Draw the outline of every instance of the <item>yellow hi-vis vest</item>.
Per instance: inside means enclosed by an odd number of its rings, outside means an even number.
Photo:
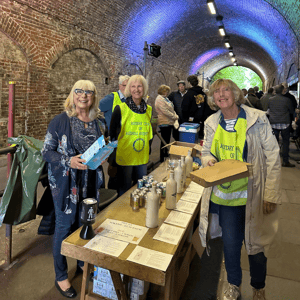
[[[147,164],[149,160],[149,141],[153,136],[151,122],[150,124],[152,113],[152,107],[148,105],[145,114],[140,114],[136,113],[131,110],[126,103],[120,103],[121,117],[121,129],[120,133],[118,137],[118,144],[116,154],[116,160],[117,164],[123,166],[138,165]]]
[[[119,95],[118,92],[114,92],[112,93],[114,96],[112,109],[112,113],[113,112],[116,105],[121,105],[119,104],[123,103],[121,100]]]
[[[236,123],[234,127],[235,132],[229,132],[222,128],[223,127],[219,124],[217,129],[212,143],[211,152],[219,161],[226,159],[235,159],[243,162],[243,153],[246,140],[246,134],[247,122],[245,118],[238,118]],[[211,197],[211,201],[215,203],[220,205],[233,206],[241,206],[246,204],[247,200],[247,194],[248,178],[242,178],[220,185],[214,186],[212,192]]]

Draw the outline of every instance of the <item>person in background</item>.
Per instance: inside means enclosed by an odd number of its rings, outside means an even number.
[[[178,129],[179,125],[178,121],[179,117],[174,110],[174,104],[167,98],[170,92],[170,87],[165,85],[161,85],[158,89],[158,95],[155,101],[155,108],[157,113],[158,119],[158,125],[162,137],[167,144],[169,144],[173,127],[176,126]],[[165,145],[161,141],[160,158],[160,162],[164,162],[164,158],[168,156],[168,152],[166,148],[162,149]]]
[[[125,99],[124,93],[126,86],[130,77],[127,75],[122,75],[120,76],[119,77],[119,89],[117,92],[113,92],[107,95],[102,99],[100,100],[100,104],[99,106],[100,110],[104,113],[105,119],[107,125],[108,131],[110,124],[111,120],[111,116],[115,106],[123,102],[125,102],[126,98]]]
[[[127,75],[122,75],[120,76],[119,77],[119,89],[117,92],[113,92],[107,95],[102,99],[101,98],[99,107],[102,112],[104,112],[105,119],[107,127],[108,131],[109,130],[111,119],[112,113],[116,105],[118,105],[125,101],[126,99],[124,95],[125,89],[127,84],[130,77]],[[108,188],[111,189],[117,190],[118,186],[116,168],[114,169],[110,164],[108,167],[109,180],[108,181]]]
[[[294,134],[294,130],[292,126],[292,123],[295,119],[295,111],[297,107],[297,101],[295,97],[290,93],[289,92],[289,87],[287,83],[285,82],[281,84],[284,86],[284,89],[282,93],[285,97],[289,98],[293,106],[294,112],[290,117],[290,134],[292,135]]]
[[[190,75],[187,79],[191,86],[186,93],[183,98],[182,106],[182,110],[183,122],[199,123],[200,125],[199,137],[202,138],[203,136],[203,124],[207,117],[213,113],[213,112],[207,104],[207,95],[203,92],[203,88],[198,85],[199,81],[196,75]]]
[[[256,86],[252,89],[254,89],[254,92],[257,98],[260,99],[262,97],[263,93],[262,91],[259,91],[259,87],[257,86]]]
[[[269,99],[274,96],[274,88],[272,87],[270,88],[269,88],[266,94],[262,96],[262,98],[260,100],[262,108],[263,111],[267,111],[268,109]]]
[[[183,97],[186,93],[187,92],[186,88],[186,84],[185,81],[181,80],[177,82],[178,90],[178,91],[171,92],[171,93],[168,97],[168,98],[174,105],[174,109],[179,118],[178,120],[179,126],[183,123],[182,111],[181,107],[183,99]],[[179,134],[178,129],[173,128],[173,135],[174,139],[178,141],[179,139]]]
[[[295,167],[295,165],[289,162],[289,153],[290,135],[291,121],[290,119],[294,112],[294,109],[291,101],[286,97],[282,95],[284,88],[282,84],[275,86],[275,95],[269,99],[269,104],[268,108],[269,114],[269,119],[275,135],[279,144],[279,133],[281,134],[283,146],[282,153],[283,160],[282,167]]]
[[[265,285],[267,266],[267,252],[278,228],[278,219],[276,204],[280,203],[280,181],[281,171],[279,151],[279,147],[265,113],[244,105],[245,99],[243,93],[233,81],[226,79],[219,79],[212,84],[208,96],[208,104],[218,112],[208,118],[205,123],[204,140],[201,159],[203,167],[212,166],[217,162],[227,159],[234,159],[238,161],[247,162],[252,165],[252,177],[243,178],[205,189],[202,196],[199,231],[202,246],[207,247],[207,236],[215,236],[212,229],[221,227],[228,284],[221,299],[226,300],[236,300],[241,296],[240,287],[242,279],[241,260],[241,248],[244,241],[248,256],[250,268],[251,285],[253,289],[253,300],[265,300]]]
[[[247,89],[243,88],[242,90],[245,100],[245,105],[246,105],[253,108],[254,107],[251,103],[248,98],[248,93]]]
[[[249,88],[248,91],[248,95],[247,99],[249,100],[251,104],[254,108],[262,110],[262,108],[260,102],[260,101],[256,95],[254,90],[253,88]]]
[[[79,209],[81,201],[86,198],[94,198],[99,202],[100,195],[99,190],[103,182],[103,174],[101,166],[94,170],[89,170],[80,157],[105,131],[105,122],[100,113],[99,106],[99,102],[95,85],[91,81],[85,80],[79,80],[74,85],[69,95],[64,104],[65,112],[54,117],[50,123],[46,134],[42,154],[44,159],[48,164],[48,178],[54,203],[55,213],[55,229],[53,241],[53,251],[55,274],[55,286],[64,297],[73,298],[77,295],[68,278],[66,257],[61,254],[61,245],[63,240],[71,233],[81,226]],[[83,261],[77,261],[77,272],[82,273]]]
[[[119,197],[132,187],[132,181],[135,183],[138,179],[142,179],[144,175],[147,175],[147,164],[149,160],[150,142],[153,137],[151,122],[152,114],[152,107],[146,104],[145,100],[148,94],[148,85],[145,78],[141,75],[134,75],[130,77],[125,90],[126,101],[116,106],[112,115],[110,127],[110,135],[112,140],[118,140],[118,146],[115,152],[115,159],[112,163],[112,167],[117,167],[118,189]]]

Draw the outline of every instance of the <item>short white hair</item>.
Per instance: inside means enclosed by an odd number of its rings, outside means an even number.
[[[123,75],[119,76],[119,84],[122,84],[124,81],[129,80],[130,76],[126,75]]]

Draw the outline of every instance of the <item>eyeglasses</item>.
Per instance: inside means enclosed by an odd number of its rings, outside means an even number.
[[[75,89],[74,92],[77,93],[75,94],[80,96],[83,95],[85,92],[85,95],[89,96],[87,97],[92,97],[90,96],[94,95],[94,91],[89,90]]]

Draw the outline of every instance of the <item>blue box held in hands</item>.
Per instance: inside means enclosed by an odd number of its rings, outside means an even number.
[[[93,170],[97,169],[103,161],[105,161],[114,150],[117,147],[118,141],[111,142],[106,145],[105,140],[103,136],[101,136],[95,141],[81,157],[81,158],[87,160],[84,164],[88,166],[88,168]]]

